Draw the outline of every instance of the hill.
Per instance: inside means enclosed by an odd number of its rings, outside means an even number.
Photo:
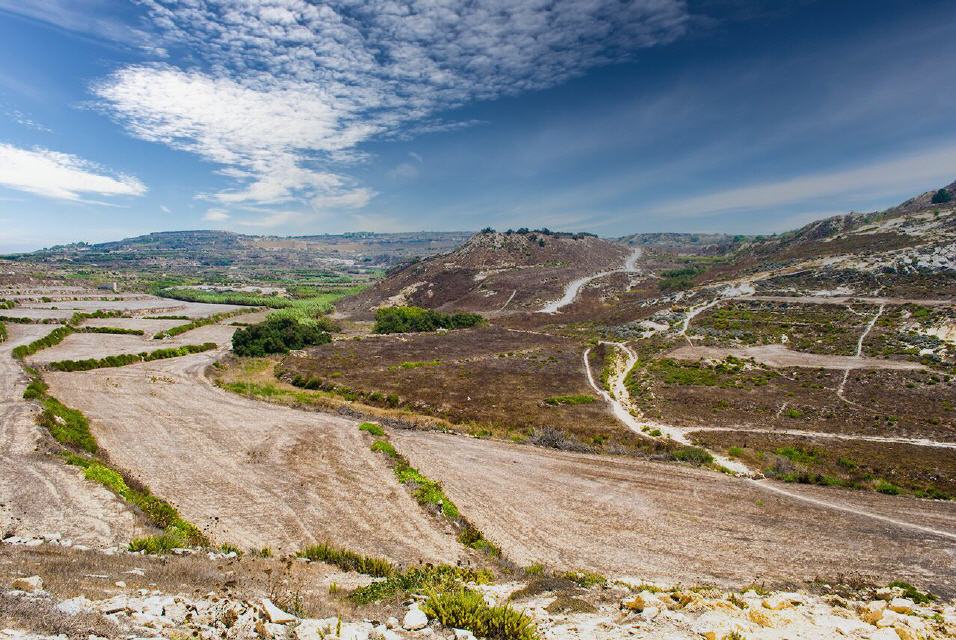
[[[405,304],[437,309],[506,313],[539,309],[548,302],[560,298],[566,286],[577,278],[621,268],[630,252],[623,245],[588,234],[572,234],[521,229],[517,232],[498,232],[487,230],[472,236],[465,244],[451,252],[418,261],[390,272],[387,277],[366,291],[339,304],[339,310],[358,316],[368,315],[377,306]]]
[[[9,257],[18,261],[80,268],[91,267],[119,270],[161,271],[165,273],[195,275],[198,270],[206,275],[228,272],[229,276],[264,277],[307,271],[329,271],[359,273],[386,268],[415,257],[427,256],[453,249],[469,237],[471,232],[346,233],[291,237],[246,235],[223,231],[196,230],[152,233],[122,240],[97,244],[77,243],[52,247],[31,253]]]

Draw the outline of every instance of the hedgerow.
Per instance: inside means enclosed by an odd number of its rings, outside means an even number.
[[[412,466],[407,458],[398,452],[379,426],[377,431],[382,433],[376,433],[369,427],[378,427],[372,423],[364,423],[358,428],[378,436],[371,446],[373,452],[384,454],[388,459],[399,482],[409,488],[418,503],[427,508],[433,509],[453,525],[458,531],[458,541],[471,548],[496,557],[501,555],[501,550],[484,537],[483,533],[462,515],[459,509],[444,492],[441,484],[429,478]]]
[[[204,318],[200,318],[184,324],[175,326],[165,330],[156,333],[153,337],[155,339],[162,339],[175,336],[184,333],[193,329],[217,323],[228,318],[244,314],[256,312],[257,308],[251,309],[242,309],[234,311],[213,314]]]
[[[76,330],[71,326],[63,326],[55,329],[45,336],[28,344],[15,347],[12,351],[12,356],[17,359],[21,359],[34,354],[41,350],[57,345]]]
[[[177,357],[199,353],[217,348],[216,343],[207,342],[196,345],[184,345],[179,347],[158,349],[151,352],[143,352],[136,354],[119,354],[97,359],[95,358],[80,360],[65,360],[52,362],[47,365],[50,369],[65,372],[85,371],[100,368],[118,367],[140,362],[146,362]]]
[[[381,334],[416,332],[428,332],[440,329],[456,329],[472,327],[482,324],[486,321],[481,315],[473,313],[463,313],[447,314],[430,309],[411,306],[382,307],[376,311],[373,332]]]
[[[80,331],[86,333],[110,334],[127,335],[144,335],[145,331],[138,329],[134,329],[114,327],[106,327],[91,326],[87,327],[83,327]]]

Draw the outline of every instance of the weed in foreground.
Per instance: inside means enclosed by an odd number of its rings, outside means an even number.
[[[430,617],[438,620],[447,627],[462,628],[470,631],[477,636],[494,640],[538,640],[539,636],[533,620],[530,616],[507,605],[490,606],[485,601],[481,593],[465,588],[444,592],[431,592],[421,609]]]
[[[386,559],[367,556],[349,550],[336,547],[325,543],[310,546],[301,551],[298,556],[314,561],[320,561],[335,565],[344,570],[357,572],[377,577],[388,577],[397,573],[394,565]]]

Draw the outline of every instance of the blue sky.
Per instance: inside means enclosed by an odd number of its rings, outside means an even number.
[[[777,232],[829,214],[878,209],[956,179],[956,4],[950,1],[542,0],[527,1],[266,0],[257,3],[234,0],[0,0],[0,251],[18,251],[78,240],[96,242],[161,230],[209,228],[280,235],[351,231],[448,230],[542,226],[613,236],[642,231]]]

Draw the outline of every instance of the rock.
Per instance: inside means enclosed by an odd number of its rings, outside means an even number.
[[[293,622],[297,619],[295,616],[280,609],[268,598],[262,598],[261,602],[263,610],[270,622],[277,624],[287,624]]]
[[[660,613],[660,608],[655,606],[648,606],[643,609],[640,615],[645,620],[650,621],[656,618]]]
[[[400,624],[397,618],[393,616],[389,616],[385,621],[385,625],[387,629],[397,629],[400,625]]]
[[[868,640],[899,640],[899,637],[893,629],[885,628],[871,633],[868,637],[867,635]]]
[[[126,586],[127,586],[125,581],[119,580],[121,581],[117,581],[114,583],[116,587],[121,588],[126,588]]]
[[[88,612],[93,610],[92,602],[83,596],[79,596],[59,602],[55,607],[59,611],[68,615],[76,615],[80,613]]]
[[[761,627],[768,628],[772,628],[776,626],[775,622],[769,613],[767,613],[759,609],[754,608],[749,610],[747,614],[749,620]]]
[[[472,632],[468,630],[455,628],[453,631],[455,640],[475,640],[475,636]]]
[[[12,588],[21,591],[32,593],[38,592],[43,590],[43,582],[41,577],[37,576],[32,576],[28,577],[15,579],[12,583]]]
[[[301,620],[294,630],[296,640],[322,640],[327,637],[334,638],[339,627],[340,622],[338,618],[327,618],[323,619],[305,619]]]
[[[762,600],[762,607],[772,610],[781,610],[790,608],[803,602],[804,598],[800,594],[783,592],[783,593],[774,594]]]
[[[880,619],[875,622],[876,626],[880,628],[887,628],[895,626],[897,623],[901,622],[901,616],[892,610],[885,609]]]
[[[912,613],[915,606],[915,604],[911,599],[898,597],[893,599],[887,604],[888,608],[895,612],[902,614],[908,614]]]
[[[742,634],[745,630],[744,625],[740,622],[731,618],[723,612],[715,611],[708,611],[699,617],[692,625],[692,630],[708,640],[720,640],[726,636],[735,633]]]
[[[403,618],[402,627],[407,630],[419,630],[425,628],[429,622],[426,614],[416,607],[413,608],[409,609]]]
[[[128,598],[124,595],[118,595],[99,603],[99,608],[100,612],[106,615],[124,611],[127,609],[128,603]]]
[[[868,603],[863,606],[860,612],[861,619],[871,624],[875,624],[881,618],[886,607],[886,602],[882,600],[876,600]]]

